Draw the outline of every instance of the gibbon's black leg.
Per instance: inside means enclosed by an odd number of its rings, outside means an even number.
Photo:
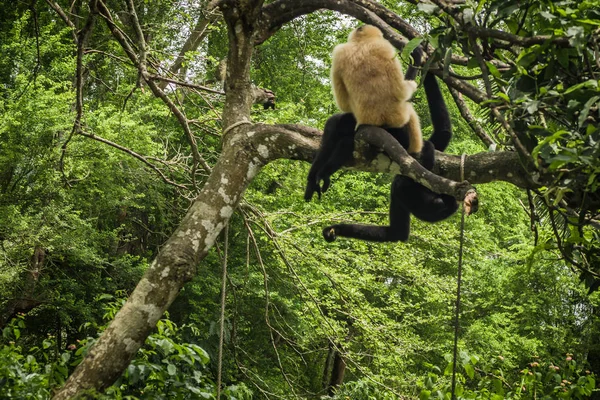
[[[435,164],[435,148],[432,142],[428,140],[423,143],[423,147],[421,151],[420,158],[420,162],[422,166],[426,169],[430,171],[432,170]]]
[[[455,213],[458,208],[458,203],[454,197],[444,194],[438,194],[405,176],[398,176],[395,181],[398,195],[404,208],[409,210],[418,219],[429,222],[437,222],[447,218]],[[443,151],[447,148],[452,136],[451,120],[436,78],[433,74],[429,73],[424,77],[424,84],[434,131],[429,140],[425,142],[421,157],[421,162],[424,167],[429,170],[433,169],[435,158],[434,150]]]
[[[410,234],[410,214],[426,222],[438,222],[454,214],[458,208],[458,203],[454,197],[444,194],[438,194],[409,178],[398,174],[392,183],[390,207],[390,226],[384,226],[357,224],[340,224],[329,226],[323,229],[324,239],[330,242],[335,240],[337,236],[380,242],[401,241],[407,241]],[[433,168],[435,160],[435,150],[444,151],[447,147],[452,136],[451,123],[449,115],[435,76],[431,74],[427,74],[424,79],[424,84],[432,120],[434,131],[429,141],[425,142],[421,154],[421,163],[423,167],[429,170]],[[401,129],[386,129],[403,147],[407,148],[407,134]]]
[[[435,149],[441,152],[445,151],[452,137],[452,130],[450,117],[435,75],[431,73],[427,73],[423,79],[423,83],[427,99],[434,132],[428,140],[434,144]]]
[[[312,198],[315,191],[320,198],[322,192],[324,192],[328,189],[330,181],[330,176],[344,165],[352,156],[354,149],[354,138],[355,134],[356,120],[351,113],[334,114],[327,121],[324,128],[324,132],[319,150],[312,164],[308,175],[304,198],[309,202]],[[321,180],[325,181],[321,188]]]
[[[390,226],[385,226],[358,224],[337,224],[323,228],[323,235],[326,241],[332,242],[339,236],[363,240],[378,242],[391,242],[400,241],[404,242],[408,240],[410,231],[410,213],[404,206],[401,195],[398,190],[405,190],[397,184],[397,180],[403,176],[397,175],[392,184],[390,200],[390,210],[389,214],[390,222]]]
[[[447,218],[454,214],[458,208],[458,203],[454,197],[446,194],[439,194],[434,192],[406,176],[396,175],[394,183],[397,189],[398,202],[402,205],[402,210],[407,210],[420,220],[428,222],[437,222]]]

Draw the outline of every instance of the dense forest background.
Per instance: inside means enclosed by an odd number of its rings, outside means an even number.
[[[452,119],[454,136],[447,154],[513,152],[532,159],[518,172],[534,183],[517,186],[501,176],[476,186],[481,208],[465,222],[463,287],[459,337],[458,397],[483,399],[592,398],[600,370],[600,324],[598,210],[600,4],[596,1],[468,1],[401,2],[341,1],[350,11],[308,1],[295,2],[306,10],[272,29],[251,35],[253,52],[245,73],[243,60],[234,59],[238,18],[245,33],[254,29],[249,16],[278,2],[237,1],[50,1],[9,1],[0,7],[0,292],[0,398],[44,399],[55,395],[114,318],[154,260],[209,185],[226,150],[222,131],[234,124],[235,78],[245,79],[249,120],[269,126],[301,125],[319,129],[336,110],[329,82],[330,53],[360,21],[389,23],[382,9],[412,26],[427,47],[429,67],[437,72]],[[341,239],[326,244],[320,229],[335,220],[387,224],[391,174],[344,169],[334,177],[332,187],[320,200],[303,201],[306,176],[319,139],[314,134],[305,156],[285,157],[267,163],[252,177],[224,223],[202,222],[216,241],[202,257],[192,258],[196,268],[165,313],[159,312],[133,354],[115,376],[84,387],[89,398],[217,398],[285,398],[393,399],[410,398],[449,398],[460,225],[460,213],[438,224],[413,221],[410,242],[383,244]],[[426,138],[432,131],[423,90],[413,98]],[[454,79],[481,91],[480,102],[466,88],[463,93],[442,83]],[[222,284],[226,286],[223,335],[220,331]],[[546,35],[538,42],[511,43],[511,39]],[[515,37],[485,36],[486,29],[507,32]],[[275,109],[262,107],[275,96]],[[409,29],[395,28],[410,40]]]

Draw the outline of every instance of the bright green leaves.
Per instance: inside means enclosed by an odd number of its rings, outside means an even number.
[[[595,377],[576,363],[570,354],[555,362],[540,361],[537,357],[514,378],[508,375],[511,367],[503,362],[504,358],[499,356],[484,363],[478,364],[478,360],[468,356],[465,352],[461,352],[458,365],[456,389],[455,394],[458,398],[485,400],[521,399],[521,400],[542,398],[583,399],[589,398],[595,388]],[[450,383],[450,378],[452,371],[452,356],[447,354],[446,359],[449,363],[441,377],[439,368],[430,365],[431,370],[421,384],[419,399],[425,400],[434,399],[449,400],[451,392]],[[475,378],[477,382],[477,388],[473,389],[468,383]]]
[[[189,398],[190,394],[195,398],[213,399],[216,391],[208,366],[210,361],[207,352],[195,343],[190,343],[184,339],[199,340],[199,331],[192,326],[178,326],[169,319],[162,319],[157,325],[157,331],[148,337],[145,344],[117,382],[106,390],[105,394],[90,394],[90,398],[107,399],[140,398],[156,398],[168,393],[170,398]],[[5,327],[4,336],[0,344],[0,381],[3,382],[1,395],[14,399],[47,399],[51,388],[63,384],[70,370],[79,363],[93,340],[85,340],[78,344],[69,345],[67,350],[57,352],[56,338],[51,336],[44,340],[41,348],[20,343],[19,335],[14,332],[26,328],[21,315]],[[252,394],[244,384],[228,385],[223,390],[226,399],[251,399]],[[120,307],[122,301],[118,300],[107,305],[107,315],[115,314],[110,308]]]
[[[407,60],[410,58],[410,55],[414,49],[420,45],[423,41],[423,38],[419,37],[412,39],[405,45],[405,46],[402,51],[401,55],[402,59]]]

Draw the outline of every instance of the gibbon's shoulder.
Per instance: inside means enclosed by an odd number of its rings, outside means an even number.
[[[363,52],[369,55],[369,57],[383,61],[388,61],[394,59],[396,56],[396,50],[392,44],[386,40],[382,38],[381,40],[374,40],[363,43],[360,49]]]
[[[342,66],[345,63],[353,59],[359,49],[352,43],[343,43],[335,46],[332,53],[332,63],[337,64],[338,68]]]

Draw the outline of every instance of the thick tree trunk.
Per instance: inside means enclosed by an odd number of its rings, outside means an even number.
[[[346,364],[343,357],[339,351],[335,350],[335,354],[331,374],[331,378],[328,389],[328,395],[332,396],[335,392],[335,388],[339,387],[343,382],[346,366]]]
[[[121,310],[70,377],[55,399],[68,399],[85,389],[103,389],[110,385],[121,375],[158,321],[174,300],[184,284],[195,276],[198,264],[206,255],[237,206],[245,189],[262,165],[256,155],[248,151],[247,134],[238,134],[234,145],[224,148],[221,157],[205,185],[176,230],[163,247]]]
[[[335,354],[335,348],[332,342],[329,341],[327,356],[325,362],[323,371],[322,386],[325,391],[329,392],[329,386],[331,379],[331,372],[334,358]]]
[[[11,299],[6,303],[1,312],[0,323],[0,328],[4,327],[7,323],[19,313],[25,313],[33,309],[43,303],[39,299],[40,295],[36,294],[36,287],[45,262],[46,251],[41,246],[35,246],[34,251],[30,259],[29,269],[25,271],[24,282],[24,287],[18,298]]]
[[[246,188],[269,156],[268,147],[256,147],[251,144],[252,132],[245,133],[249,125],[245,124],[232,129],[226,129],[222,152],[207,181],[178,227],[165,244],[123,307],[69,378],[64,386],[55,396],[55,400],[70,399],[87,389],[101,390],[109,386],[122,374],[158,321],[174,300],[184,284],[195,276],[197,266],[206,255],[238,205]],[[248,121],[253,98],[250,83],[249,71],[253,48],[252,24],[247,20],[257,13],[251,7],[260,7],[261,2],[249,0],[227,4],[223,10],[225,19],[228,25],[230,45],[228,75],[226,81],[226,100],[223,117],[224,126],[231,127],[239,121]]]

